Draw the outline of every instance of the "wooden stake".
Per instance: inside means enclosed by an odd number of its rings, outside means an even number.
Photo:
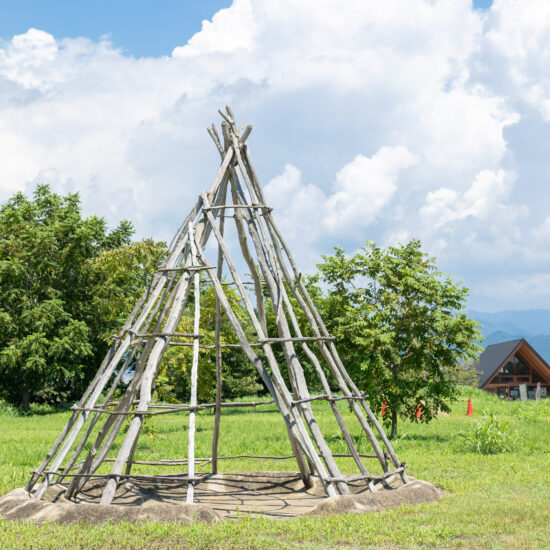
[[[191,410],[189,414],[188,453],[188,474],[189,480],[187,488],[187,492],[186,503],[193,503],[194,489],[193,480],[195,476],[195,464],[194,460],[195,446],[195,430],[196,410]],[[197,387],[198,371],[199,349],[199,341],[196,337],[194,342],[191,372],[191,387],[190,404],[192,408],[197,405]],[[199,274],[196,270],[193,277],[194,289],[194,332],[198,334],[200,327],[200,293]],[[191,262],[193,266],[198,266],[197,253],[195,243],[193,225],[189,224],[189,232],[191,247]]]

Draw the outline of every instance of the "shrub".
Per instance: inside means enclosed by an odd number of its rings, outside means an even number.
[[[498,418],[492,411],[488,411],[489,416],[478,422],[469,433],[459,433],[464,439],[463,444],[463,450],[470,452],[475,452],[481,454],[495,454],[512,451],[519,436],[517,431],[512,429],[511,423]]]

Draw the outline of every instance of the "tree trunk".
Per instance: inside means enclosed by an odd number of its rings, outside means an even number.
[[[30,406],[30,391],[27,389],[22,391],[21,404],[24,411],[28,411]]]
[[[397,420],[398,420],[396,407],[391,406],[391,431],[389,439],[394,439],[397,435]],[[398,383],[398,363],[394,363],[391,368],[393,376],[393,380],[395,381],[397,387],[399,387]]]
[[[391,428],[390,439],[394,439],[397,435],[397,419],[398,421],[397,411],[393,410],[391,412]]]

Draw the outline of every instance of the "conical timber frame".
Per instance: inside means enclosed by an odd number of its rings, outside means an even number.
[[[174,479],[174,475],[160,476],[133,475],[131,471],[144,416],[180,412],[189,412],[188,459],[160,461],[156,465],[187,465],[187,502],[193,502],[195,483],[202,479],[195,472],[196,462],[212,464],[212,472],[217,474],[221,408],[236,404],[221,402],[221,358],[220,319],[223,312],[231,324],[243,351],[256,368],[285,422],[293,452],[304,484],[310,487],[310,474],[318,475],[328,496],[349,493],[349,484],[363,480],[372,491],[375,481],[399,474],[406,484],[405,464],[400,462],[368,402],[347,373],[334,344],[303,282],[294,260],[266,204],[246,142],[251,130],[250,125],[241,132],[230,109],[222,115],[222,141],[214,125],[208,130],[220,154],[221,163],[212,187],[202,194],[178,230],[169,248],[167,257],[119,333],[86,392],[75,406],[68,422],[42,463],[32,474],[26,489],[40,499],[50,484],[69,480],[65,496],[73,499],[90,478],[107,478],[101,504],[111,504],[119,481],[126,478]],[[200,375],[200,349],[206,346],[200,344],[200,272],[206,274],[216,293],[216,403],[197,404],[197,380]],[[189,405],[169,405],[151,402],[153,382],[164,354],[170,345],[191,346],[193,350],[191,370],[191,392]],[[350,454],[333,455],[315,418],[311,404],[319,399],[329,403]],[[195,411],[214,407],[215,417],[212,458],[195,459]],[[241,252],[252,277],[254,303],[250,298],[224,239],[225,219],[234,218]],[[359,454],[337,402],[347,402],[362,431],[370,442],[375,455]],[[229,284],[236,286],[258,340],[250,343],[223,287]],[[297,347],[313,366],[323,389],[322,395],[310,395]],[[191,293],[194,301],[193,333],[176,332]],[[263,284],[275,308],[277,336],[270,336],[267,330]],[[357,476],[342,475],[335,459],[339,455],[353,458],[359,471]],[[134,366],[134,376],[119,402],[110,401],[130,364]],[[131,420],[114,461],[107,458],[127,416]],[[210,237],[216,241],[218,249],[217,266],[209,265],[204,250]],[[281,345],[291,387],[286,384],[273,348]],[[363,461],[366,456],[378,459],[383,471],[381,475],[370,474]],[[297,304],[309,324],[310,336],[303,335],[292,304]],[[97,469],[108,460],[112,461],[111,474],[97,474]],[[221,282],[225,263],[231,282]],[[334,395],[331,388],[337,385],[340,395]],[[254,351],[254,347],[261,349],[263,358]]]

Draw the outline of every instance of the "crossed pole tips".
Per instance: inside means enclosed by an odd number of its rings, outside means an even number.
[[[221,457],[218,452],[222,408],[258,406],[258,403],[222,403],[222,352],[238,346],[254,366],[280,413],[287,431],[294,458],[305,486],[310,488],[313,476],[317,476],[328,496],[350,494],[350,483],[363,483],[373,492],[376,483],[398,474],[406,484],[405,464],[400,462],[389,440],[363,394],[348,374],[334,343],[304,284],[302,276],[265,200],[247,143],[253,127],[238,125],[231,109],[227,107],[222,111],[221,136],[214,124],[208,130],[220,155],[220,163],[211,188],[201,194],[171,241],[166,258],[120,331],[87,390],[75,407],[67,424],[38,468],[33,472],[26,489],[40,499],[50,484],[67,481],[66,498],[74,499],[90,479],[105,479],[101,504],[111,504],[120,482],[126,479],[180,479],[187,482],[187,502],[193,502],[195,487],[206,474],[196,472],[197,467],[211,464],[211,474],[217,474],[219,460],[237,457]],[[190,415],[186,458],[146,462],[135,459],[145,416],[182,413]],[[192,350],[189,403],[171,405],[152,402],[152,389],[158,369],[169,346],[190,346]],[[328,402],[348,451],[334,455],[311,408],[314,401]],[[201,353],[202,349],[214,349],[216,365],[216,395],[214,403],[198,403],[197,388],[201,373]],[[204,409],[215,409],[212,457],[195,458],[196,412]],[[207,343],[200,331],[201,306],[200,283],[211,284],[215,293],[215,334],[213,343]],[[233,220],[241,256],[253,280],[243,281],[231,255],[225,236],[228,220]],[[160,475],[132,475],[132,466],[137,463],[159,466],[187,465],[187,473]],[[311,395],[302,364],[304,360],[311,364],[323,393]],[[229,321],[239,344],[223,344],[220,334],[222,315]],[[230,286],[236,289],[247,317],[245,327],[242,315],[237,315],[226,294]],[[358,475],[343,475],[334,456],[353,458]],[[352,434],[358,431],[366,436],[374,454],[360,454]],[[190,311],[193,321],[192,333],[180,332],[179,325],[185,311]],[[266,300],[271,300],[274,312],[274,334],[268,331]],[[383,473],[370,473],[365,464],[364,458],[375,458]],[[209,261],[206,246],[213,239],[217,253],[214,264]],[[135,374],[126,388],[121,382],[122,376],[131,367]],[[99,474],[97,470],[105,463],[113,463],[109,474]],[[345,418],[338,405],[340,401],[346,402],[351,413]],[[117,389],[123,391],[119,401],[112,400]],[[131,419],[127,431],[121,431],[126,418]],[[282,367],[288,372],[288,385],[282,373]],[[306,322],[299,324],[297,311]]]

